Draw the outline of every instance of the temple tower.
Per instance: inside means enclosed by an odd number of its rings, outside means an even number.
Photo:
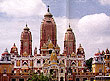
[[[20,39],[21,43],[21,46],[20,49],[21,47],[20,51],[20,55],[25,56],[32,55],[32,36],[30,31],[28,30],[31,30],[27,27],[27,23],[26,26],[24,29],[24,30],[21,35],[21,41]]]
[[[57,36],[56,32],[57,32],[56,28],[56,24],[53,18],[53,15],[50,13],[49,6],[48,7],[47,13],[44,15],[44,18],[41,25],[40,34],[40,50],[41,48],[44,44],[46,44],[50,39],[55,47],[56,47],[57,43]],[[40,52],[41,54],[41,49]]]
[[[76,53],[76,43],[75,36],[70,26],[70,25],[69,23],[69,28],[68,28],[66,33],[65,33],[64,46],[64,53],[67,55],[69,55],[73,53],[73,52]]]

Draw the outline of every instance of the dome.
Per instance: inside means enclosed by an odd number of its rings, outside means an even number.
[[[68,28],[66,33],[65,34],[65,40],[71,40],[75,41],[75,38],[74,33],[73,33],[71,28],[69,24],[69,28]]]
[[[106,54],[109,54],[109,51],[107,47],[106,52]]]
[[[84,49],[82,47],[80,43],[78,50],[77,48],[77,54],[83,54],[84,53]]]
[[[24,29],[25,30],[29,30],[27,31],[31,30],[27,27],[27,23],[26,26]]]
[[[16,53],[14,52],[18,53],[18,50],[15,44],[15,42],[13,46],[11,49],[10,53]]]
[[[97,53],[95,53],[95,56],[104,55],[100,52],[99,48]]]
[[[2,55],[6,55],[9,54],[7,48],[6,48],[4,52],[3,54],[2,52]]]
[[[32,40],[31,32],[28,30],[31,30],[27,27],[27,23],[26,26],[24,29],[24,30],[21,34],[21,40],[25,39],[29,39]]]
[[[53,15],[49,12],[48,12],[43,16],[46,17],[47,16],[52,17]]]

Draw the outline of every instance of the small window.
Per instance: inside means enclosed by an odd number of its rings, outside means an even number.
[[[14,73],[14,70],[12,70],[12,73]]]
[[[50,74],[53,74],[53,71],[55,70],[51,69],[50,70]]]
[[[76,78],[76,81],[80,81],[80,79],[78,78]]]
[[[37,63],[40,63],[40,60],[38,60]]]
[[[98,58],[96,58],[96,61],[98,61]]]
[[[107,59],[109,59],[109,55],[107,55]]]
[[[40,73],[40,70],[38,70],[38,73]]]
[[[64,60],[61,61],[64,63]]]
[[[26,72],[26,69],[23,71]]]
[[[107,64],[108,66],[109,68],[109,63]]]
[[[58,59],[57,62],[58,63],[59,63]]]
[[[73,65],[76,63],[72,62],[72,66]]]
[[[49,50],[49,54],[53,53],[52,52],[52,50]]]
[[[11,81],[16,81],[16,79],[12,79]]]
[[[102,68],[99,68],[99,73],[102,73]]]
[[[23,65],[27,65],[26,61],[25,63],[24,61]]]
[[[90,81],[94,81],[94,78],[91,78]]]
[[[101,57],[101,61],[103,61],[103,57]]]
[[[60,81],[64,81],[64,78],[62,77],[61,76]]]
[[[63,73],[63,69],[61,69],[61,73]]]
[[[83,81],[86,81],[87,79],[88,78],[83,78]]]
[[[4,68],[4,73],[6,73],[6,68]]]
[[[24,81],[24,79],[19,79],[19,81]]]
[[[74,69],[74,72],[76,72],[76,69]]]
[[[50,60],[49,63],[50,65]]]
[[[43,60],[43,63],[45,63],[45,60]]]

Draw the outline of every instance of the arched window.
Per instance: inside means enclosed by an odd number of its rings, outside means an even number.
[[[27,62],[24,62],[23,65],[28,65]]]
[[[107,64],[108,66],[109,68],[109,63]]]
[[[40,73],[40,70],[36,71],[39,73]]]
[[[62,76],[60,79],[60,81],[64,81]]]

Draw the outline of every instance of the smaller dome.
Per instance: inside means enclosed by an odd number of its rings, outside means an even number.
[[[106,52],[106,54],[109,54],[109,49],[107,47]]]
[[[84,53],[84,49],[82,47],[80,43],[78,50],[77,48],[77,54],[83,54]]]
[[[2,52],[2,55],[6,55],[9,54],[7,48],[6,48],[4,52],[3,54]]]
[[[29,30],[27,31],[31,30],[27,27],[27,23],[26,26],[24,29],[25,30]]]
[[[11,49],[10,53],[18,53],[18,50],[15,44],[15,42],[13,46]]]
[[[95,56],[97,56],[101,55],[101,53],[95,53]]]
[[[103,50],[102,52],[103,56],[105,53]]]
[[[72,31],[72,29],[70,27],[66,30],[68,31]]]

